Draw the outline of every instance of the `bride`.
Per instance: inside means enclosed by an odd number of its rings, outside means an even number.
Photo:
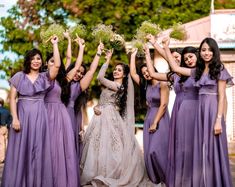
[[[106,61],[101,68],[97,78],[104,87],[105,87],[101,93],[99,103],[94,110],[96,115],[94,115],[86,131],[84,138],[84,144],[81,162],[81,185],[102,186],[124,186],[129,187],[146,186],[154,186],[146,177],[142,155],[137,141],[134,134],[134,90],[132,81],[129,75],[129,66],[122,63],[117,64],[113,72],[113,76],[114,82],[105,78],[105,74],[112,56],[112,51],[108,51],[106,54]]]

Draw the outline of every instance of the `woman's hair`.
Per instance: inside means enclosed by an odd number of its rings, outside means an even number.
[[[58,81],[61,88],[61,99],[63,103],[67,106],[68,102],[69,102],[70,94],[70,86],[69,82],[68,82],[66,77],[67,73],[66,72],[65,67],[62,61],[61,60],[61,65],[60,65],[58,73],[56,77],[57,82]],[[47,55],[46,62],[47,62],[53,57],[53,53],[51,53]]]
[[[34,49],[27,51],[24,58],[24,65],[23,72],[27,74],[30,73],[31,66],[31,62],[33,57],[38,54],[40,57],[42,61],[42,64],[40,69],[39,70],[41,73],[43,65],[43,60],[41,51],[35,48]]]
[[[143,75],[142,72],[142,68],[146,67],[147,69],[147,65],[144,63],[142,63],[139,68],[138,75],[139,73],[140,79],[140,94],[141,100],[142,98],[145,102],[146,96],[146,94],[147,86],[152,83],[151,82],[150,80],[146,80]],[[157,72],[156,68],[154,67],[155,72]]]
[[[197,62],[195,63],[198,63],[198,51],[195,47],[189,46],[187,47],[185,47],[182,51],[181,57],[181,61],[180,66],[183,67],[188,67],[186,63],[185,64],[184,55],[188,53],[192,53],[196,55],[197,59]],[[181,83],[185,82],[188,78],[188,76],[186,76],[182,75],[179,81],[179,83]]]
[[[178,52],[176,53],[182,54],[182,49],[180,48],[174,48],[170,49],[171,53]]]
[[[211,61],[209,64],[209,75],[212,80],[217,80],[219,75],[220,75],[220,72],[224,67],[221,61],[220,56],[220,51],[217,43],[214,39],[210,38],[205,38],[201,43],[199,49],[199,53],[201,53],[202,44],[207,43],[210,48],[210,49],[213,53],[213,56]],[[203,59],[202,60],[201,55],[199,55],[199,59],[196,70],[195,80],[198,81],[201,77],[205,68],[205,63]]]
[[[86,106],[88,99],[88,92],[89,91],[86,90],[82,91],[80,95],[76,98],[74,106],[75,115],[76,114],[80,111],[81,111],[81,107],[86,107]],[[76,63],[72,63],[67,69],[66,71],[67,73],[74,68],[75,64]],[[81,66],[84,68],[84,75],[85,75],[87,70],[85,65],[82,64]],[[70,85],[71,87],[71,83],[70,81]]]
[[[116,94],[116,103],[120,110],[119,111],[120,115],[123,117],[124,117],[126,110],[127,95],[128,83],[128,76],[130,69],[129,71],[129,66],[123,63],[120,63],[116,64],[116,66],[121,65],[123,69],[124,77],[122,83],[122,84],[118,90]]]

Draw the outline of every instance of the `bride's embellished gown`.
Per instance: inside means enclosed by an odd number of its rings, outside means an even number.
[[[120,116],[118,109],[115,103],[115,98],[116,92],[120,86],[120,84],[109,80],[104,77],[107,66],[105,63],[101,69],[98,76],[99,81],[105,86],[100,96],[99,105],[100,115],[94,115],[86,131],[84,138],[84,144],[81,162],[81,185],[104,186],[126,186],[130,187],[145,186],[145,187],[154,185],[146,177],[143,158],[140,148],[134,134],[134,124],[128,124],[131,120],[126,120],[129,116],[124,119]]]

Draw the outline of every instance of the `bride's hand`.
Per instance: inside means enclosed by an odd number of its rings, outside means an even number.
[[[95,115],[101,115],[101,112],[98,106],[96,106],[93,108]]]

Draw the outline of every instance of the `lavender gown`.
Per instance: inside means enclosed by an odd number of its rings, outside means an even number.
[[[214,133],[214,124],[217,116],[218,96],[218,85],[216,80],[211,80],[207,74],[201,76],[200,80],[196,82],[196,86],[199,87],[199,110],[198,117],[197,121],[198,123],[195,129],[194,146],[194,169],[193,178],[195,187],[213,186],[214,187],[232,187],[232,180],[230,171],[228,153],[226,132],[226,128],[224,118],[222,118],[222,134],[215,136]],[[226,80],[227,85],[233,85],[232,78],[229,74],[225,68],[220,72],[219,80]],[[194,70],[191,74],[195,75]]]
[[[48,93],[45,98],[45,101],[49,119],[49,125],[51,145],[52,162],[53,172],[53,186],[60,187],[75,187],[79,186],[78,169],[78,163],[76,153],[74,136],[74,132],[73,132],[71,120],[65,106],[62,102],[60,98],[61,93],[61,89],[58,82],[56,80],[54,86]]]
[[[194,136],[194,130],[196,123],[196,119],[198,108],[198,88],[194,87],[195,82],[194,77],[189,77],[184,83],[179,83],[180,77],[175,74],[173,77],[174,79],[174,89],[176,93],[176,96],[173,108],[172,113],[170,124],[170,129],[169,148],[168,155],[167,178],[167,183],[169,187],[176,187],[180,186],[187,187],[191,187],[192,183],[193,167],[193,143],[192,139]]]
[[[81,87],[79,82],[71,82],[70,91],[71,91],[70,96],[69,102],[67,106],[67,110],[71,119],[72,123],[72,125],[75,137],[75,144],[77,153],[80,159],[80,155],[81,145],[79,139],[79,135],[81,123],[82,119],[80,115],[75,115],[74,105],[77,98],[81,93],[82,92]],[[78,113],[80,113],[79,111]],[[77,117],[78,116],[80,117]]]
[[[159,122],[158,126],[159,126],[158,130],[154,133],[149,133],[148,129],[149,129],[159,108],[160,104],[160,83],[157,84],[152,86],[153,85],[148,85],[146,94],[146,98],[149,106],[146,117],[145,116],[144,129],[144,156],[145,164],[148,175],[150,179],[153,183],[157,184],[161,182],[165,182],[165,178],[167,162],[168,143],[169,135],[169,123],[170,119],[169,115],[168,110],[164,114]]]
[[[52,84],[47,73],[40,73],[40,74],[33,84],[26,75],[24,72],[19,72],[10,79],[10,84],[14,86],[19,94],[17,105],[17,112],[21,127],[20,131],[16,132],[14,129],[10,128],[8,145],[5,164],[3,174],[1,186],[14,187],[20,186],[21,187],[31,186],[38,187],[49,187],[53,185],[52,176],[52,165],[51,161],[49,132],[46,109],[44,102],[44,98],[46,91]]]

